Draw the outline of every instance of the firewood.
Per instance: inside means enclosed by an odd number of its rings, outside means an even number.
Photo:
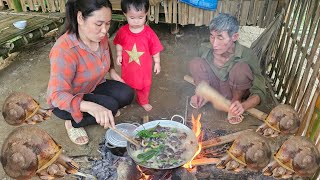
[[[194,160],[191,162],[192,166],[198,166],[203,165],[216,164],[221,161],[220,160],[219,158],[201,158],[203,159],[198,159]]]
[[[245,130],[234,133],[223,136],[218,137],[205,141],[202,142],[202,149],[210,148],[211,147],[220,145],[228,143],[234,141],[241,133],[253,131],[252,129],[249,129]]]

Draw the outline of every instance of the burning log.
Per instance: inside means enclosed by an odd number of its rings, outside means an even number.
[[[203,165],[216,164],[220,162],[221,160],[218,158],[201,158],[203,159],[198,159],[194,160],[191,162],[192,166],[198,166]]]
[[[224,136],[218,137],[205,141],[202,142],[202,149],[210,148],[211,147],[220,145],[228,143],[234,141],[240,134],[248,132],[252,132],[254,130],[250,129],[246,129],[248,130],[245,130],[230,134]]]

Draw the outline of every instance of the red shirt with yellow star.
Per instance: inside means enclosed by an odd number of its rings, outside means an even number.
[[[158,53],[164,49],[159,39],[153,30],[149,26],[145,25],[143,30],[139,33],[132,33],[129,28],[128,23],[119,29],[113,41],[116,46],[118,44],[122,46],[122,66],[121,68],[122,72],[121,74],[124,81],[130,86],[135,89],[141,89],[145,87],[150,86],[152,81],[152,56]]]

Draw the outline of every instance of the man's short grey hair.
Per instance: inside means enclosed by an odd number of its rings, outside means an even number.
[[[224,13],[221,13],[214,17],[210,23],[209,27],[210,31],[215,31],[220,33],[224,31],[225,31],[228,33],[229,37],[232,37],[232,35],[238,32],[239,28],[239,23],[237,19],[233,15]]]

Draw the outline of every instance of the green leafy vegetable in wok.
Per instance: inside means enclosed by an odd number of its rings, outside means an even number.
[[[163,132],[158,132],[157,133],[156,128],[158,125],[154,127],[149,129],[145,129],[138,132],[137,135],[141,138],[165,138],[166,136],[167,135]]]
[[[141,162],[144,162],[159,154],[162,150],[163,152],[164,146],[165,145],[161,145],[155,148],[153,148],[145,152],[138,155],[137,158],[141,160],[143,161]]]

